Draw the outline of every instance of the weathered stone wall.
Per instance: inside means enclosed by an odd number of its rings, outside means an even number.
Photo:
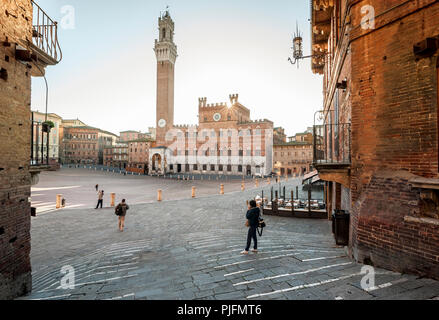
[[[2,151],[0,155],[0,299],[10,299],[25,294],[31,290],[30,240],[30,204],[28,200],[30,193],[31,177],[29,172],[30,158],[30,119],[31,79],[30,70],[23,64],[15,60],[15,43],[20,39],[31,39],[32,33],[32,9],[30,0],[1,0],[0,5],[0,69],[4,70],[1,74],[7,74],[7,79],[0,79],[0,147]],[[11,44],[5,46],[6,41]]]

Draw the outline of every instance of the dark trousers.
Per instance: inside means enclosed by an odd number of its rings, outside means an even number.
[[[245,250],[248,251],[249,251],[251,245],[251,241],[253,237],[254,245],[254,249],[257,250],[257,227],[250,227],[248,232],[247,245]]]
[[[98,200],[98,202],[96,208],[97,210],[99,207],[99,205],[102,209],[103,205],[103,200]]]

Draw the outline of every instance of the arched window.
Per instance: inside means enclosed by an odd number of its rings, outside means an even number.
[[[163,39],[166,38],[166,30],[164,27],[162,30],[162,37]]]

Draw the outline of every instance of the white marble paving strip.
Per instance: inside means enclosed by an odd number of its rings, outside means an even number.
[[[323,285],[334,282],[351,278],[355,276],[362,275],[361,273],[357,273],[353,274],[336,278],[310,284],[300,285],[289,288],[278,290],[273,291],[259,294],[252,295],[247,297],[247,299],[251,299],[258,298],[271,295],[275,295],[275,294],[288,292],[302,289],[314,287]]]
[[[135,296],[135,294],[133,293],[129,294],[126,294],[122,296],[112,297],[114,298],[104,299],[105,300],[120,300],[126,298]]]
[[[257,255],[263,255],[275,253],[290,252],[295,252],[299,254],[303,252],[310,252],[327,253],[331,253],[331,251],[317,250],[310,250],[294,249],[290,249],[288,250],[277,250],[264,252],[262,251],[258,251]],[[242,255],[236,256],[219,258],[215,259],[210,259],[206,261],[210,262],[221,261],[231,259],[235,259],[241,257],[242,257]],[[239,251],[241,250],[236,250]]]
[[[264,281],[276,279],[280,278],[306,274],[311,273],[318,271],[336,267],[341,266],[352,264],[352,262],[347,262],[349,263],[343,263],[325,266],[317,268],[310,269],[303,271],[292,273],[284,274],[273,276],[262,278],[246,281],[234,284],[233,285],[233,286],[237,286],[244,285],[252,283]]]
[[[301,260],[303,262],[317,261],[331,259],[342,258],[346,257],[346,255],[342,255],[340,256],[323,257],[315,258],[313,258]]]
[[[241,264],[254,262],[258,261],[267,260],[277,259],[287,257],[295,257],[295,254],[287,254],[285,255],[278,255],[276,256],[263,258],[255,260],[249,260],[241,261],[224,265],[219,266],[215,266],[214,269],[218,269],[223,268],[230,266],[237,265]]]

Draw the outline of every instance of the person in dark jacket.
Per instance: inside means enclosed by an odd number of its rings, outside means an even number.
[[[119,203],[115,209],[118,216],[118,221],[119,229],[122,233],[124,229],[125,218],[127,211],[129,208],[128,204],[126,204],[126,200],[124,198],[121,203]]]
[[[245,250],[240,253],[243,254],[248,254],[251,244],[251,240],[253,239],[254,244],[254,248],[252,252],[256,253],[258,252],[257,247],[257,229],[259,225],[260,211],[260,209],[258,208],[255,200],[251,200],[249,203],[249,207],[247,212],[246,217],[249,223],[249,228],[247,241],[247,245]]]

